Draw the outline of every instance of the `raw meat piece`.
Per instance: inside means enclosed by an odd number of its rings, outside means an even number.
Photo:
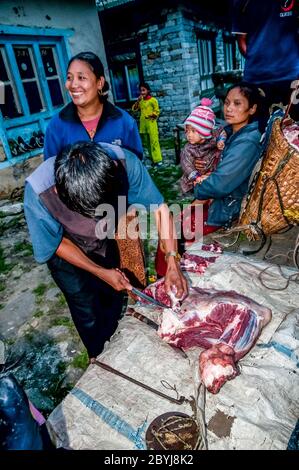
[[[299,151],[299,125],[295,123],[294,123],[290,125],[284,128],[283,127],[283,132],[286,138],[291,145],[298,151]]]
[[[180,264],[182,271],[191,272],[200,274],[204,273],[211,263],[213,263],[217,260],[217,256],[204,257],[192,254],[185,252],[180,262]],[[164,277],[158,281],[150,285],[144,289],[145,293],[168,306],[172,306],[173,304],[170,297],[166,294],[164,286]],[[209,245],[203,245],[207,247],[212,247],[211,251],[219,252],[216,244]]]
[[[195,273],[203,274],[206,270],[208,266],[216,261],[218,257],[217,256],[213,256],[205,258],[201,256],[190,254],[185,252],[180,262],[180,266],[182,271],[185,271]]]
[[[166,293],[165,288],[165,282],[164,278],[161,278],[161,279],[145,288],[143,292],[170,307],[172,304],[170,296]],[[161,307],[156,307],[159,308]]]
[[[227,380],[236,376],[238,372],[235,363],[249,351],[256,341],[262,329],[271,319],[271,310],[242,295],[232,291],[221,291],[191,287],[188,297],[182,301],[181,308],[174,311],[169,309],[163,311],[162,321],[159,327],[158,334],[165,341],[177,347],[186,348],[197,346],[210,350],[202,353],[199,358],[202,379],[208,390],[215,394]],[[155,292],[158,296],[159,300],[163,298],[163,302],[167,301],[167,295],[163,289],[163,285],[160,280],[159,285]]]
[[[199,367],[202,381],[210,392],[216,394],[227,380],[233,379],[239,372],[235,364],[235,353],[233,348],[225,344],[217,344],[212,347],[204,351],[200,354]]]
[[[216,242],[210,244],[206,244],[202,245],[201,250],[205,251],[209,251],[218,253],[222,253],[223,251],[223,250],[220,244]]]

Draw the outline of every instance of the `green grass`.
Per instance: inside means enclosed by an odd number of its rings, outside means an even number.
[[[47,289],[47,285],[43,283],[39,284],[32,292],[38,297],[39,297],[43,296]]]
[[[61,316],[61,317],[54,318],[51,322],[51,326],[62,326],[73,327],[73,323],[71,319],[70,318],[65,316]]]
[[[24,252],[25,257],[26,256],[34,254],[33,253],[32,245],[30,243],[26,242],[22,241],[24,242],[19,242],[14,245],[14,251],[15,253]]]
[[[177,203],[179,198],[178,197],[178,187],[177,183],[182,174],[181,166],[172,165],[168,165],[170,166],[161,167],[157,170],[151,169],[149,171],[153,180],[165,199],[165,202],[169,204],[173,203]]]
[[[57,306],[59,307],[63,307],[67,306],[67,303],[65,298],[63,294],[61,293],[60,292],[57,296]]]
[[[86,351],[83,351],[83,352],[74,357],[73,361],[72,362],[72,366],[74,366],[76,368],[80,368],[84,370],[87,368],[89,361],[88,355]]]
[[[44,314],[44,312],[40,310],[36,310],[38,311],[34,312],[33,317],[38,318],[43,316]]]
[[[6,263],[4,255],[4,253],[3,249],[0,245],[0,273],[6,274],[7,273],[14,267],[14,264],[10,263]]]
[[[162,152],[165,150],[174,149],[174,139],[173,137],[169,137],[169,138],[160,139],[160,144]]]
[[[67,367],[67,364],[65,362],[61,361],[57,364],[57,371],[59,375],[60,373],[60,375],[64,373]]]
[[[21,214],[22,215],[17,215],[16,217],[12,219],[8,222],[5,222],[5,219],[1,219],[0,217],[0,235],[3,235],[4,232],[9,229],[19,227],[17,226],[23,225],[23,215]]]
[[[2,281],[0,281],[0,292],[5,290],[5,283]]]
[[[11,338],[7,338],[6,340],[5,338],[5,344],[8,346],[13,346],[11,345],[15,344],[16,340]]]
[[[32,343],[34,339],[34,333],[31,331],[27,331],[29,332],[26,332],[24,336],[26,340],[27,341],[29,342],[27,343]]]

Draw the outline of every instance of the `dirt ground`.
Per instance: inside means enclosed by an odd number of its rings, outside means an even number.
[[[39,265],[34,261],[21,201],[0,200],[0,364],[6,362],[5,369],[10,369],[24,387],[29,398],[46,417],[51,412],[74,385],[86,369],[88,362],[87,354],[72,322],[64,297],[51,278],[46,265]],[[273,236],[272,244],[265,257],[272,263],[293,266],[292,252],[298,233],[298,226],[285,233]],[[149,170],[167,201],[175,200],[177,193],[180,170],[166,157],[164,169]],[[244,236],[237,243],[224,249],[235,252],[255,249],[258,243],[249,243]],[[150,240],[147,247],[147,262],[149,275],[154,273],[153,268],[156,243]],[[251,256],[261,259],[265,256],[267,245],[260,252]],[[6,349],[3,353],[3,343]],[[210,236],[205,241],[210,241]]]

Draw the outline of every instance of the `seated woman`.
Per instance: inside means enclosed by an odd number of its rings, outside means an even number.
[[[224,103],[224,117],[228,124],[224,129],[227,134],[227,139],[217,167],[209,176],[199,182],[195,180],[194,187],[194,194],[196,198],[193,204],[199,203],[211,199],[209,205],[204,205],[202,231],[199,235],[205,235],[223,227],[229,227],[239,215],[242,200],[248,189],[248,182],[253,169],[260,156],[261,150],[260,141],[261,135],[258,128],[258,122],[252,119],[257,117],[262,98],[257,87],[244,83],[233,85],[228,91]],[[165,271],[164,256],[159,246],[156,258],[156,268],[158,276],[163,276]],[[195,168],[200,172],[202,163],[201,161],[195,161]]]

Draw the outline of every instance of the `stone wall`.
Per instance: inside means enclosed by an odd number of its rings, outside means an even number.
[[[166,11],[165,22],[145,27],[138,33],[146,33],[147,40],[140,43],[140,49],[144,79],[152,88],[152,94],[158,98],[161,110],[159,121],[159,129],[162,137],[168,137],[172,135],[173,128],[179,123],[183,121],[192,109],[199,104],[201,91],[200,86],[199,63],[197,41],[197,31],[199,27],[208,30],[212,27],[215,32],[215,25],[208,25],[186,18],[182,9]],[[216,42],[217,65],[223,65],[223,54],[222,31],[218,31]]]
[[[1,184],[0,185],[0,200],[4,199],[9,197],[15,189],[24,187],[25,180],[35,169],[43,160],[43,155],[38,155],[38,156],[30,158],[19,163],[1,170],[0,173]]]

